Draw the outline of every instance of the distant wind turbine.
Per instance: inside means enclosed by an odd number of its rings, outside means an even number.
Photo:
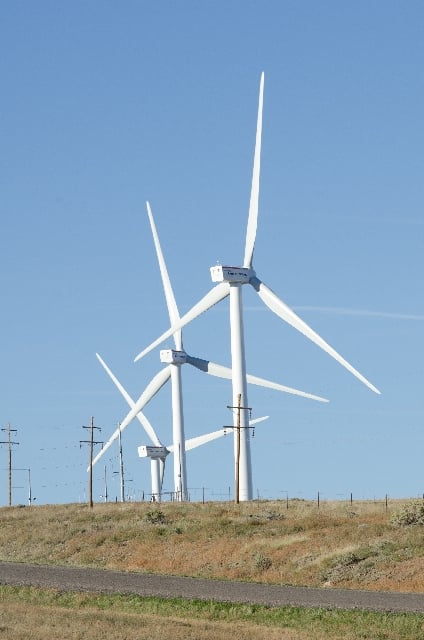
[[[262,72],[260,81],[259,100],[251,193],[246,235],[243,267],[222,266],[218,265],[210,269],[212,281],[220,283],[214,287],[177,322],[136,357],[136,362],[170,336],[229,295],[230,299],[230,315],[233,397],[233,404],[237,405],[237,399],[241,397],[241,404],[240,427],[240,500],[249,500],[253,498],[248,420],[247,379],[246,372],[242,304],[242,286],[248,283],[252,286],[267,307],[283,320],[303,334],[332,357],[374,392],[380,394],[379,390],[373,385],[314,331],[268,287],[257,276],[253,268],[253,255],[257,230],[262,126],[264,75]]]
[[[160,494],[161,496],[165,465],[165,461],[169,451],[160,441],[152,425],[142,411],[139,411],[136,416],[149,438],[153,446],[151,450],[155,454],[149,456],[151,460],[151,489],[152,495],[156,500],[160,500]],[[135,402],[111,370],[98,353],[96,353],[96,357],[106,372],[127,402],[130,407],[135,407]],[[93,460],[93,467],[103,454],[104,450],[102,449]],[[120,430],[122,433],[122,426],[118,425],[118,438]]]

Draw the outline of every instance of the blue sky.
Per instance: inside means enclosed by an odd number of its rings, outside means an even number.
[[[265,497],[348,497],[414,496],[423,494],[422,453],[424,448],[422,259],[424,244],[424,147],[423,4],[419,2],[250,2],[40,2],[3,2],[0,11],[0,211],[2,248],[1,289],[1,427],[15,427],[13,455],[13,502],[26,501],[26,468],[31,468],[32,490],[39,503],[75,502],[86,497],[88,448],[79,446],[92,415],[102,431],[95,438],[106,441],[128,408],[94,357],[98,351],[131,394],[136,398],[161,366],[157,350],[135,365],[134,356],[169,325],[145,204],[150,201],[181,315],[210,288],[210,265],[242,262],[250,189],[260,72],[266,71],[259,218],[254,264],[258,274],[278,295],[383,392],[379,398],[325,354],[268,311],[251,289],[244,292],[247,369],[251,373],[330,398],[328,406],[254,387],[248,391],[254,418],[269,414],[271,419],[257,427],[252,443],[254,494]],[[190,437],[230,424],[231,385],[184,366],[185,436]],[[232,436],[187,454],[188,484],[193,499],[199,499],[202,487],[215,500],[233,492]],[[189,354],[230,365],[228,305],[225,301],[184,330],[184,344]],[[148,443],[138,423],[131,424],[122,435],[128,493],[137,498],[150,490],[150,466],[137,457],[137,445]],[[163,389],[144,410],[163,441],[171,443],[170,389]],[[94,472],[94,498],[101,500],[105,464],[109,496],[117,495],[118,447],[111,447]],[[7,446],[0,446],[0,504],[7,504]],[[168,462],[164,490],[172,490],[172,461]]]

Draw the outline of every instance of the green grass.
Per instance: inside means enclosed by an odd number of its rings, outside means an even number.
[[[129,595],[99,595],[84,593],[64,592],[23,587],[2,587],[0,589],[0,598],[3,610],[7,603],[24,605],[24,610],[34,618],[34,610],[49,607],[53,617],[58,610],[95,612],[100,621],[105,613],[111,624],[117,624],[121,615],[139,616],[145,628],[147,620],[151,619],[153,625],[158,625],[160,619],[166,628],[166,619],[186,621],[206,621],[210,623],[210,636],[203,636],[216,640],[230,636],[225,633],[236,623],[246,623],[253,634],[255,626],[260,630],[283,630],[297,632],[296,637],[311,640],[327,638],[342,638],[346,640],[368,639],[373,640],[424,640],[424,614],[402,614],[289,607],[270,607],[255,605],[232,604],[195,600],[145,598]],[[74,617],[74,631],[78,633],[78,619]],[[0,613],[0,621],[3,625],[7,624]],[[170,630],[170,638],[175,636]],[[85,634],[90,631],[85,627]],[[216,627],[213,623],[219,623]]]

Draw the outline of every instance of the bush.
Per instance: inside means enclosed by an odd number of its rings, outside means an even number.
[[[150,523],[155,524],[165,524],[166,522],[166,517],[162,510],[156,509],[157,510],[148,511],[145,516],[145,520]]]
[[[393,514],[391,520],[391,524],[398,526],[404,526],[417,525],[424,526],[424,503],[415,501],[407,504],[401,509]]]
[[[255,569],[261,571],[265,571],[269,569],[272,565],[272,561],[269,557],[265,556],[261,553],[259,553],[255,555],[254,559],[255,565]]]

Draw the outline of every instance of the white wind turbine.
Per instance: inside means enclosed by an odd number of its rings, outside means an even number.
[[[149,456],[151,463],[151,490],[152,498],[157,501],[161,500],[165,464],[166,458],[169,454],[174,452],[174,445],[164,446],[159,439],[147,417],[139,410],[137,417],[151,441],[153,445],[141,445],[138,449],[139,456],[144,458]],[[231,429],[227,428],[223,428],[213,432],[191,438],[185,441],[185,451],[191,450],[224,436]],[[96,353],[96,357],[106,372],[127,402],[132,409],[135,405],[135,402],[99,354]],[[250,427],[267,419],[268,415],[260,418],[250,421]],[[94,464],[96,460],[92,460]]]
[[[337,361],[374,392],[380,394],[379,390],[373,385],[300,318],[268,287],[257,276],[253,268],[253,255],[256,236],[258,214],[260,163],[264,78],[262,72],[260,83],[256,137],[249,211],[248,217],[243,267],[215,266],[210,269],[212,281],[220,283],[214,287],[176,323],[136,357],[135,361],[139,360],[151,350],[202,313],[229,295],[230,299],[230,322],[233,381],[233,405],[237,406],[237,399],[241,397],[240,434],[240,451],[239,480],[240,500],[248,500],[252,498],[252,481],[247,409],[242,408],[248,406],[242,307],[242,286],[248,284],[254,288],[267,307],[283,320],[303,334]]]
[[[174,480],[176,495],[181,495],[183,500],[187,499],[187,476],[185,458],[184,416],[183,411],[181,366],[187,363],[211,375],[231,380],[232,374],[231,369],[190,355],[183,348],[182,332],[179,328],[173,334],[175,349],[161,350],[160,357],[161,361],[170,365],[171,371],[173,427],[174,467]],[[149,201],[146,206],[161,275],[171,327],[181,320],[173,291]],[[311,398],[316,400],[325,401],[324,399],[259,378],[247,374],[247,382]]]
[[[148,436],[153,446],[150,454],[151,464],[151,488],[152,496],[155,500],[159,500],[162,492],[162,487],[166,457],[169,453],[168,449],[164,447],[157,435],[152,425],[142,411],[137,412],[137,418]],[[135,402],[98,353],[96,353],[96,357],[106,372],[127,402],[132,409],[135,405]],[[101,456],[103,450],[101,450],[97,456],[93,460],[93,466]],[[118,437],[119,435],[119,429],[122,431],[121,425],[118,428]]]
[[[168,334],[174,337],[175,349],[161,350],[160,355],[161,361],[168,365],[154,377],[135,404],[131,405],[131,409],[123,421],[93,460],[93,466],[119,435],[153,397],[167,381],[171,377],[172,398],[174,465],[174,490],[178,500],[187,500],[187,477],[186,470],[184,424],[182,389],[181,366],[187,363],[210,375],[226,379],[233,379],[232,369],[215,363],[189,355],[183,348],[181,326]],[[163,285],[171,326],[179,324],[181,320],[166,265],[149,203],[146,203]],[[329,402],[326,399],[245,373],[246,383],[253,384],[292,394],[322,402]]]

